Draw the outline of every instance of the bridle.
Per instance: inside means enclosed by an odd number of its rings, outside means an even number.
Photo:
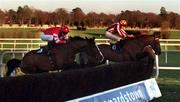
[[[150,42],[149,47],[151,47],[154,51],[155,52],[154,48],[155,50],[155,47],[154,42],[155,44],[158,40],[159,42],[159,38],[155,36],[154,36],[152,41]],[[152,44],[153,44],[153,45],[152,46]]]

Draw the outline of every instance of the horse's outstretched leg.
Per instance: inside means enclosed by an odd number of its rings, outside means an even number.
[[[7,71],[5,76],[8,76],[6,77],[10,76],[13,71],[14,71],[15,67],[11,66],[7,66]]]

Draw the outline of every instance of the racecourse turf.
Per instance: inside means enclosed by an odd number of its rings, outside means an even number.
[[[162,94],[162,97],[159,98],[153,101],[154,102],[180,102],[180,96],[179,98],[180,94],[180,70],[160,70],[160,75],[158,79],[157,80],[160,90]]]

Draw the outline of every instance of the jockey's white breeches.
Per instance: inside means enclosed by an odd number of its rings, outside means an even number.
[[[105,33],[105,37],[107,37],[108,38],[116,41],[120,41],[122,38],[118,36],[113,34],[110,32],[106,31]]]
[[[43,41],[53,41],[53,35],[49,35],[42,33],[40,37]]]

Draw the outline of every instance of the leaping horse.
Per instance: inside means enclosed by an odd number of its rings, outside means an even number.
[[[161,49],[159,40],[160,36],[160,33],[158,32],[154,32],[154,34],[150,35],[138,35],[134,38],[128,39],[124,39],[125,43],[123,47],[121,52],[118,52],[114,50],[112,50],[112,45],[104,44],[97,45],[92,49],[95,51],[90,50],[86,50],[86,52],[82,54],[81,53],[82,64],[84,64],[84,66],[93,66],[97,65],[102,64],[106,61],[104,60],[108,60],[116,62],[129,61],[136,61],[139,54],[143,53],[143,49],[148,46],[154,50],[156,55],[160,55],[161,53]],[[85,62],[84,60],[85,58]],[[94,52],[96,53],[93,53]]]
[[[76,37],[70,37],[69,43],[60,45],[55,45],[54,48],[51,49],[51,57],[50,57],[46,55],[37,53],[38,50],[34,50],[27,52],[21,61],[20,61],[17,59],[13,59],[8,61],[7,64],[8,69],[7,73],[7,77],[15,68],[16,67],[20,67],[21,71],[24,73],[29,73],[29,74],[45,72],[56,70],[65,70],[72,69],[76,66],[77,68],[78,64],[75,63],[75,55],[80,52],[82,51],[93,47],[94,48],[93,46],[95,46],[95,38],[89,38],[91,39],[86,38]],[[51,61],[57,65],[54,67],[52,66]]]

